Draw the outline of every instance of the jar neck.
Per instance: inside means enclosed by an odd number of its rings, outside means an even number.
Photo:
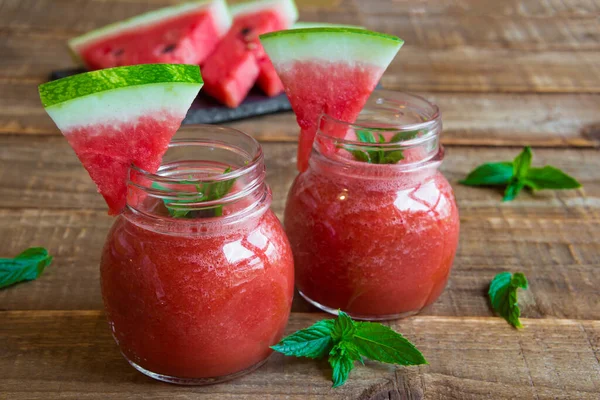
[[[212,228],[219,229],[262,215],[270,205],[271,195],[265,180],[266,173],[261,146],[251,137],[234,129],[212,126],[199,126],[192,131],[179,132],[170,143],[157,172],[151,173],[133,165],[130,169],[125,217],[140,222],[151,223],[155,230],[166,230],[170,232],[195,232],[199,230],[206,232]]]
[[[441,115],[437,106],[418,96],[404,93],[383,90],[374,92],[354,123],[347,123],[324,113],[320,118],[310,161],[311,168],[328,168],[347,175],[358,175],[364,177],[387,177],[406,174],[417,171],[430,170],[435,171],[443,159],[444,152],[440,142],[442,128]]]

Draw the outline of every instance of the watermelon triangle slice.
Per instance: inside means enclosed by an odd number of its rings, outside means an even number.
[[[403,44],[402,40],[397,37],[361,29],[338,27],[320,27],[281,31],[261,35],[260,39],[281,80],[301,128],[298,151],[298,169],[303,172],[308,166],[308,161],[317,129],[318,119],[322,113],[346,122],[354,122],[384,72]]]
[[[172,137],[178,129],[190,106],[203,84],[198,65],[147,64],[102,70],[76,75],[40,85],[39,92],[43,106],[66,138],[93,180],[109,207],[109,215],[119,214],[126,205],[127,183],[131,164],[151,172],[156,172]]]
[[[68,44],[77,61],[81,61],[90,70],[130,65],[153,63],[169,63],[202,64],[231,26],[231,18],[224,0],[204,0],[184,3],[148,12],[129,19],[111,24],[70,40]]]

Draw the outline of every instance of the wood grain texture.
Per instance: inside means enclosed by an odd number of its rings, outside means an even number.
[[[468,145],[507,146],[526,145],[553,147],[600,147],[600,135],[595,134],[600,124],[600,94],[513,94],[453,93],[420,92],[422,96],[438,105],[442,111],[444,124],[443,143],[447,145]],[[10,82],[0,82],[0,136],[18,134],[41,135],[60,135],[59,131],[41,106],[36,83]],[[297,142],[298,129],[294,114],[290,112],[233,122],[227,125],[248,133],[262,141],[275,142]]]
[[[424,313],[428,315],[491,315],[485,294],[488,283],[496,273],[506,270],[525,272],[532,282],[530,291],[526,292],[523,298],[527,305],[525,315],[529,317],[563,317],[583,319],[600,319],[600,293],[596,290],[600,279],[600,160],[596,150],[563,150],[535,149],[534,165],[550,163],[577,177],[585,185],[583,190],[541,192],[535,195],[524,193],[514,202],[502,204],[499,190],[465,187],[455,183],[482,161],[512,159],[518,150],[502,148],[449,148],[442,170],[454,186],[461,214],[461,243],[448,288],[437,302]],[[37,138],[33,140],[15,136],[1,138],[0,143],[0,180],[3,184],[0,199],[0,237],[7,238],[0,243],[0,255],[14,255],[24,248],[35,245],[47,246],[56,257],[54,265],[39,280],[0,291],[0,309],[100,309],[101,305],[98,281],[98,266],[100,250],[112,219],[106,215],[104,202],[96,192],[93,184],[62,138]],[[273,190],[273,209],[281,217],[284,209],[286,193],[295,175],[295,144],[266,143],[264,147],[268,171],[267,179]],[[295,310],[314,310],[297,298],[294,305]]]
[[[330,371],[326,363],[273,355],[263,367],[251,374],[224,384],[204,387],[178,387],[153,381],[131,368],[121,356],[101,312],[95,311],[41,312],[1,312],[0,316],[4,323],[0,325],[0,369],[4,372],[0,377],[1,399],[85,399],[92,398],[115,399],[161,399],[165,398],[190,399],[281,399],[373,399],[384,394],[391,394],[390,398],[461,399],[495,398],[544,399],[562,398],[595,399],[600,388],[600,366],[598,361],[600,325],[597,321],[553,320],[524,320],[525,329],[517,332],[500,318],[416,317],[391,323],[392,327],[401,332],[423,352],[431,365],[416,367],[398,367],[370,362],[353,370],[347,384],[337,389],[331,389]],[[326,315],[293,313],[287,328],[287,334],[308,326]]]
[[[396,2],[326,1],[306,1],[298,1],[302,20],[354,24],[400,36],[406,40],[406,45],[384,76],[383,83],[387,88],[415,91],[535,92],[567,92],[600,93],[600,27],[598,5],[596,0],[571,0],[569,6],[541,0],[511,1],[500,7],[489,1],[468,0],[453,5],[447,2]],[[2,0],[0,19],[0,50],[9,56],[0,58],[0,81],[20,80],[42,82],[51,70],[72,65],[65,43],[67,39],[92,29],[174,2],[169,0],[146,2],[135,0],[106,2],[75,0]]]

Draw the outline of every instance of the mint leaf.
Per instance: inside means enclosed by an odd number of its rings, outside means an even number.
[[[516,198],[516,197],[525,186],[532,190],[551,189],[573,189],[581,187],[581,184],[574,178],[568,175],[562,171],[552,166],[546,166],[542,168],[531,168],[532,156],[531,148],[527,146],[523,150],[512,162],[504,162],[488,163],[481,165],[474,170],[463,180],[459,181],[461,184],[470,186],[507,185],[504,194],[503,201],[510,201]]]
[[[559,169],[551,166],[546,166],[542,168],[530,168],[524,180],[525,185],[535,190],[548,189],[575,189],[581,187],[581,184],[574,178],[568,175]]]
[[[504,194],[503,201],[512,201],[520,192],[524,186],[524,182],[523,182],[519,180],[512,180],[507,187]]]
[[[404,158],[402,150],[397,149],[386,149],[382,147],[367,147],[363,150],[354,148],[353,146],[342,146],[354,156],[355,160],[375,164],[395,164]],[[386,143],[385,138],[380,132],[378,135],[378,139],[376,139],[372,132],[365,130],[356,130],[355,133],[359,141],[365,143],[382,144]],[[394,143],[411,138],[419,134],[420,131],[412,131],[398,133],[393,136],[389,143]]]
[[[400,334],[388,327],[379,323],[365,322],[359,322],[352,342],[355,344],[360,354],[372,360],[393,364],[404,365],[413,365],[428,364],[421,352],[409,341]]]
[[[460,184],[471,186],[481,186],[504,185],[508,184],[513,175],[513,166],[511,162],[500,162],[496,163],[488,163],[481,165],[474,170],[463,180],[459,181]]]
[[[366,143],[377,143],[374,136],[370,131],[362,130],[356,130],[355,133],[359,141]]]
[[[492,307],[496,312],[512,325],[517,328],[523,328],[519,319],[520,315],[520,309],[518,305],[517,288],[527,289],[528,283],[524,274],[520,273],[511,274],[510,272],[502,272],[494,277],[490,285],[488,293]]]
[[[332,332],[332,336],[333,340],[337,342],[343,340],[351,340],[353,336],[356,329],[354,322],[346,313],[342,311],[338,311],[338,316],[335,320],[334,326]]]
[[[423,132],[424,131],[417,130],[413,130],[415,131],[409,131],[396,133],[390,140],[390,143],[396,143],[402,141],[413,139]]]
[[[349,150],[350,152],[354,157],[357,161],[367,162],[368,163],[370,162],[370,158],[368,154],[368,153],[358,150]]]
[[[217,200],[227,195],[235,183],[235,178],[223,181],[200,183],[190,180],[183,180],[176,183],[184,185],[193,185],[197,193],[190,192],[180,194],[181,199],[175,200],[171,200],[163,199],[163,202],[168,211],[170,216],[175,218],[214,217],[222,216],[223,209],[223,205],[200,210],[192,210],[184,208],[186,204],[200,202]],[[165,191],[169,191],[169,189],[155,182],[154,181],[152,188]],[[222,174],[226,174],[232,171],[231,167],[227,167]]]
[[[385,164],[395,164],[399,161],[403,159],[404,159],[403,152],[400,150],[397,150],[393,151],[389,151],[385,152],[385,155],[382,163]]]
[[[309,327],[296,332],[280,341],[277,345],[271,346],[272,349],[287,356],[315,358],[321,359],[328,354],[333,346],[333,339],[331,335],[333,331],[335,322],[332,318],[326,320],[322,320]]]
[[[416,347],[401,335],[390,328],[379,323],[365,322],[354,322],[344,311],[338,311],[338,317],[334,320],[321,320],[310,327],[299,331],[285,338],[272,348],[277,351],[289,356],[316,358],[322,358],[328,354],[328,360],[333,370],[332,377],[333,387],[337,387],[345,383],[356,360],[364,365],[363,356],[373,360],[401,365],[410,365],[427,364],[426,360]]]
[[[37,279],[43,272],[45,268],[51,264],[53,257],[49,255],[47,249],[37,247],[27,249],[14,258],[0,258],[0,288],[8,287],[19,282]]]
[[[531,165],[532,159],[532,154],[530,146],[526,146],[518,156],[514,159],[513,164],[513,176],[520,180],[525,178],[529,169]]]
[[[332,374],[333,388],[338,387],[344,384],[348,378],[350,372],[354,367],[354,361],[357,360],[352,358],[355,356],[361,357],[355,350],[348,350],[350,346],[345,342],[341,342],[334,346],[330,353],[328,360],[333,370]]]

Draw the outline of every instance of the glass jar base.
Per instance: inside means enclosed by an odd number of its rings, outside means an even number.
[[[262,366],[267,361],[269,357],[243,370],[225,376],[210,378],[184,378],[176,377],[155,373],[144,368],[125,357],[129,364],[137,370],[145,375],[150,377],[156,380],[172,384],[190,386],[199,386],[215,384],[235,379],[251,372],[252,372]]]
[[[348,314],[351,318],[356,320],[371,321],[382,321],[389,320],[400,319],[412,316],[418,314],[420,310],[404,312],[403,313],[384,315],[372,315],[358,314],[344,310],[341,310]],[[326,312],[334,315],[338,315],[338,310],[333,308],[328,307],[317,302],[313,300],[299,290],[299,294],[308,302],[312,305]]]

